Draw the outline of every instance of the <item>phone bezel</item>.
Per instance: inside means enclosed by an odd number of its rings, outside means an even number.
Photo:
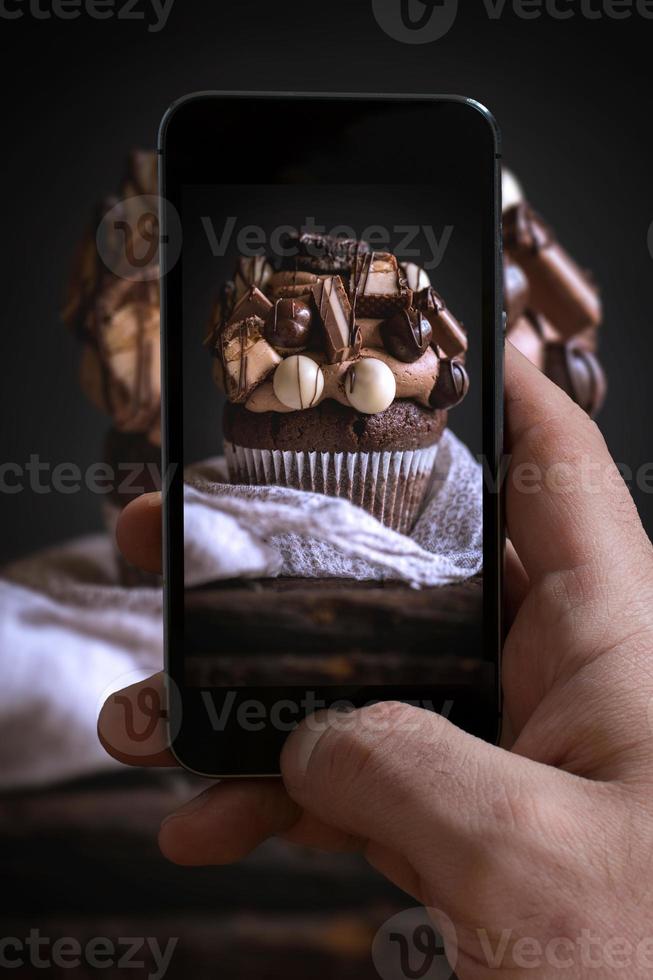
[[[473,718],[473,722],[462,726],[488,741],[497,741],[501,723],[502,578],[504,538],[501,489],[499,477],[503,435],[503,319],[500,165],[501,154],[499,129],[491,113],[476,100],[456,95],[395,94],[198,92],[172,103],[161,121],[158,144],[160,185],[162,384],[162,466],[166,479],[163,500],[165,674],[168,687],[168,723],[172,752],[183,767],[200,775],[213,777],[278,776],[278,751],[283,739],[277,731],[248,738],[236,724],[217,734],[207,725],[199,691],[183,684],[183,555],[182,376],[179,334],[173,325],[182,323],[182,265],[169,246],[173,212],[179,213],[183,185],[208,182],[203,174],[211,174],[202,133],[220,128],[227,104],[251,120],[255,104],[286,103],[286,107],[310,100],[316,113],[328,102],[366,101],[374,104],[431,103],[436,110],[446,106],[482,119],[487,145],[487,211],[483,218],[483,359],[484,381],[483,408],[483,451],[488,480],[484,481],[484,643],[496,651],[493,690],[489,692],[459,692],[457,699],[466,698],[459,718]],[[362,705],[380,694],[386,699],[428,697],[428,686],[412,693],[404,688],[334,688],[320,689],[335,701],[343,698]],[[298,690],[294,688],[241,688],[242,697],[271,703]]]

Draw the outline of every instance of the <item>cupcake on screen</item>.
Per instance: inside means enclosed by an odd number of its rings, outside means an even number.
[[[223,285],[209,341],[214,355],[214,378],[227,397],[224,416],[225,452],[232,484],[273,484],[346,498],[398,531],[409,532],[421,506],[449,411],[462,401],[470,385],[463,361],[467,347],[466,333],[432,286],[424,270],[411,263],[400,264],[392,253],[373,251],[365,242],[308,234],[292,236],[292,268],[277,269],[263,256],[240,258],[233,280]]]

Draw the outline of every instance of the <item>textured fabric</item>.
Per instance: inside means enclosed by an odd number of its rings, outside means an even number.
[[[124,588],[118,584],[118,566],[112,542],[107,535],[93,535],[53,548],[15,563],[6,570],[0,584],[0,789],[40,785],[120,766],[103,751],[96,734],[97,716],[103,700],[113,692],[162,668],[162,598],[160,588]]]
[[[109,536],[96,534],[18,561],[3,571],[0,588],[0,788],[40,785],[118,766],[103,751],[95,734],[97,715],[103,700],[112,692],[162,668],[162,597],[160,588],[120,586],[115,553]],[[194,468],[186,502],[186,528],[192,581],[239,576],[291,575],[401,578],[414,584],[433,584],[462,579],[481,569],[481,471],[468,452],[451,434],[445,434],[439,451],[428,500],[410,539],[385,529],[371,517],[344,501],[278,488],[233,488],[214,482],[225,474],[221,461]]]
[[[224,578],[243,576],[349,577],[372,580],[399,579],[416,586],[436,586],[462,580],[480,572],[482,560],[482,469],[463,444],[448,430],[441,440],[428,493],[410,537],[396,533],[345,500],[276,486],[235,487],[228,484],[223,458],[212,459],[187,470],[184,504],[186,581],[189,586]]]

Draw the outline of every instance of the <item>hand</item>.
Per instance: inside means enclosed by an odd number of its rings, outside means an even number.
[[[652,745],[653,553],[629,494],[594,423],[508,343],[506,353],[507,440],[511,461],[506,490],[508,532],[512,543],[506,572],[510,628],[504,651],[503,680],[510,741],[505,749],[483,743],[432,713],[390,702],[346,715],[347,725],[327,715],[306,720],[290,735],[282,752],[282,781],[231,781],[217,784],[163,822],[159,843],[166,857],[183,864],[220,864],[240,859],[271,834],[325,850],[361,850],[372,865],[423,904],[445,913],[455,924],[459,948],[456,970],[460,980],[494,977],[649,977],[653,971],[653,890],[649,885],[653,851]],[[160,567],[161,532],[159,500],[151,495],[135,501],[124,512],[118,528],[118,542],[128,559],[150,571]],[[110,698],[99,720],[100,737],[114,757],[138,764],[173,765],[162,724],[156,749],[146,761],[133,752],[124,730],[122,709]],[[536,492],[524,492],[519,483],[531,486],[538,471],[544,481]],[[121,693],[136,703],[139,685]],[[161,690],[160,676],[147,682]]]

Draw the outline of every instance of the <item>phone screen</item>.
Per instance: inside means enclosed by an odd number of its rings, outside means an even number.
[[[274,773],[284,734],[308,712],[337,703],[344,706],[400,698],[446,714],[487,736],[496,730],[500,529],[496,480],[499,441],[497,155],[494,130],[484,112],[463,102],[273,99],[265,103],[214,98],[192,103],[169,122],[164,147],[164,189],[182,233],[164,280],[167,460],[177,469],[167,496],[168,662],[180,705],[175,732],[186,765],[216,774]],[[221,132],[197,141],[198,111]]]

